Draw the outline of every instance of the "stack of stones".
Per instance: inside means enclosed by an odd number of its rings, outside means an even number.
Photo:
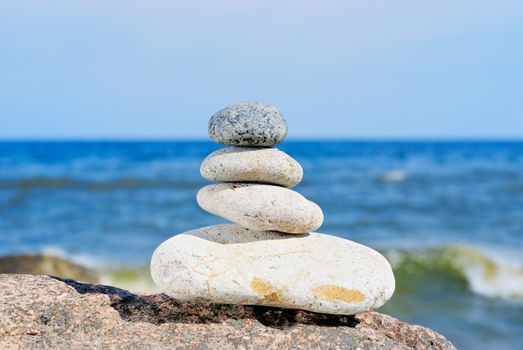
[[[323,223],[323,214],[319,206],[290,189],[301,181],[303,174],[300,164],[284,152],[272,147],[283,141],[287,133],[287,124],[280,112],[274,106],[258,103],[240,103],[220,110],[209,121],[209,134],[216,142],[234,147],[221,149],[209,155],[202,164],[201,173],[206,179],[220,183],[207,186],[198,191],[197,202],[204,210],[233,222],[234,224],[217,225],[198,229],[179,234],[162,243],[152,255],[151,272],[154,281],[165,293],[179,300],[221,303],[274,306],[334,314],[355,314],[380,307],[391,297],[396,285],[390,265],[382,255],[367,247],[351,241],[328,235],[313,232]]]

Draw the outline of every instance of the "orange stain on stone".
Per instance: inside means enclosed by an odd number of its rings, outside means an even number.
[[[262,297],[262,302],[272,304],[282,304],[287,303],[287,299],[283,296],[280,290],[275,287],[269,282],[263,279],[257,278],[255,276],[252,280],[250,285],[254,292],[255,292]]]
[[[350,290],[339,286],[333,285],[325,285],[314,289],[314,295],[319,298],[330,302],[337,301],[342,301],[348,303],[358,303],[363,302],[366,298],[362,293],[357,290]]]

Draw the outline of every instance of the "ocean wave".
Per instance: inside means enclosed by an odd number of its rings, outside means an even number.
[[[85,254],[70,254],[64,249],[58,246],[51,245],[44,247],[41,251],[42,254],[61,258],[88,268],[95,270],[99,276],[101,284],[113,286],[131,291],[137,293],[144,293],[148,294],[155,293],[159,293],[160,291],[152,280],[149,270],[149,264],[145,263],[144,264],[125,266],[120,263],[113,262],[109,259],[103,259],[93,255]]]
[[[150,275],[149,265],[145,264],[136,266],[117,268],[110,268],[99,270],[101,283],[104,284],[114,286],[137,293],[142,293],[149,294],[161,292],[152,279]]]
[[[429,275],[433,273],[441,273],[464,284],[470,291],[486,297],[503,299],[513,301],[523,302],[523,265],[518,257],[468,246],[449,246],[443,247],[421,249],[417,250],[395,250],[384,253],[392,264],[397,278],[403,278],[411,283],[418,283],[413,276],[418,275]],[[404,276],[411,275],[410,279]]]
[[[396,293],[400,294],[412,288],[419,289],[417,293],[424,294],[422,288],[430,288],[435,279],[435,275],[443,275],[449,280],[476,294],[491,298],[498,298],[515,302],[523,302],[523,264],[519,256],[502,252],[461,245],[439,247],[399,249],[383,252],[391,263],[397,282],[397,289]],[[109,261],[90,256],[69,254],[59,247],[50,246],[45,248],[42,252],[49,255],[55,255],[97,270],[101,279],[101,283],[123,288],[134,292],[149,293],[160,292],[151,279],[148,263],[127,266],[120,263],[115,265]]]
[[[442,274],[462,285],[474,293],[490,298],[498,298],[518,302],[523,302],[523,266],[517,258],[511,259],[506,254],[502,255],[498,252],[482,250],[478,248],[467,246],[448,246],[432,248],[387,251],[385,254],[393,266],[399,288],[407,288],[406,284],[425,284],[430,288],[431,274]],[[117,268],[101,269],[102,282],[137,292],[153,293],[159,291],[150,278],[148,263],[138,266]],[[402,293],[398,288],[397,292]]]

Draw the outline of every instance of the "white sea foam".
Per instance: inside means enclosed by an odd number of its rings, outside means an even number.
[[[67,253],[63,248],[56,246],[45,246],[41,251],[42,254],[52,256],[61,258],[66,259],[68,258],[68,254]]]
[[[100,277],[100,283],[128,290],[137,293],[145,293],[147,294],[160,292],[150,277],[149,268],[149,264],[136,265],[130,266],[124,266],[120,263],[115,262],[92,255],[83,253],[79,254],[71,254],[64,249],[58,246],[51,245],[44,247],[41,251],[42,254],[58,257],[83,266],[88,267],[97,271]]]
[[[40,250],[42,254],[61,258],[77,264],[85,266],[94,269],[99,269],[104,267],[108,265],[107,261],[96,256],[84,253],[73,254],[61,247],[53,245],[49,245]]]
[[[385,182],[391,183],[400,182],[404,181],[406,178],[406,174],[403,170],[397,169],[393,169],[385,172],[381,174],[378,178],[380,181]]]
[[[471,290],[476,293],[489,297],[498,297],[511,300],[519,300],[523,301],[523,264],[517,257],[494,251],[482,251],[476,250],[471,257],[464,255],[458,258],[458,264],[460,264]]]

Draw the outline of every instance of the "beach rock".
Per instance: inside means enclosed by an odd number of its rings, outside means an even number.
[[[53,256],[37,254],[22,254],[20,255],[12,255],[0,257],[0,273],[15,274],[51,275],[66,278],[70,278],[90,283],[99,283],[99,277],[97,272],[88,268],[68,261],[62,258]]]
[[[210,181],[225,182],[248,182],[272,184],[283,186],[289,188],[298,184],[301,180],[303,176],[303,170],[299,163],[287,154],[275,148],[257,148],[235,147],[222,149],[212,153],[203,161],[200,170],[202,176]]]
[[[219,111],[211,117],[208,127],[209,136],[218,143],[226,145],[239,146],[264,147],[270,147],[280,143],[287,136],[287,124],[281,113],[274,106],[257,102],[241,102],[225,108]]]
[[[327,315],[304,311],[252,306],[205,304],[181,302],[162,294],[154,295],[137,295],[114,287],[93,285],[43,276],[19,275],[0,275],[0,349],[217,349],[353,349],[418,349],[451,350],[455,349],[447,339],[430,329],[401,322],[394,318],[373,312],[350,316]]]
[[[200,207],[211,213],[224,218],[247,228],[260,231],[271,230],[288,233],[305,233],[315,230],[320,227],[323,221],[323,214],[320,207],[293,190],[275,186],[259,184],[249,184],[234,183],[230,184],[221,184],[209,185],[198,191],[197,200]]]
[[[332,236],[316,233],[304,235],[287,235],[275,232],[257,232],[234,225],[217,225],[190,231],[175,236],[161,244],[154,252],[151,263],[151,274],[155,282],[163,292],[181,301],[206,301],[218,303],[275,306],[333,314],[350,315],[379,308],[392,296],[395,286],[394,276],[390,265],[382,255],[372,249],[351,241]]]

